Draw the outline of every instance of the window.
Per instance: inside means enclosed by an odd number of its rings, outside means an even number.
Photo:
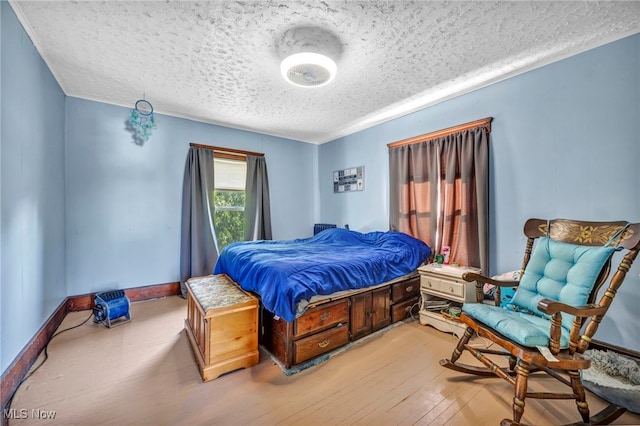
[[[390,227],[425,241],[432,249],[434,254],[442,251],[444,247],[448,247],[453,261],[466,266],[480,267],[485,275],[488,267],[488,148],[491,117],[389,144],[390,200]]]
[[[218,247],[220,251],[232,242],[244,240],[246,191],[246,161],[223,158],[214,158],[214,180],[215,184],[214,197],[214,225]]]

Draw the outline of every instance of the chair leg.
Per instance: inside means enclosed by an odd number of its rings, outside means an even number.
[[[468,343],[474,332],[471,327],[467,327],[463,335],[460,339],[457,345],[452,354],[451,359],[451,363],[455,363],[459,359],[466,344]]]
[[[529,373],[529,364],[521,360],[516,365],[515,394],[513,401],[513,418],[514,422],[519,423],[524,412],[527,389],[527,384]]]
[[[579,412],[582,418],[585,423],[589,423],[590,413],[588,405],[586,398],[585,390],[578,371],[569,371],[572,389],[576,397],[576,404]]]

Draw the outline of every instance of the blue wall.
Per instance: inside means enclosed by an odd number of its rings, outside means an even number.
[[[640,33],[633,36],[495,84],[437,105],[323,145],[319,152],[320,221],[349,224],[352,229],[364,231],[388,229],[388,143],[489,116],[493,117],[490,151],[490,270],[494,273],[520,268],[524,247],[523,224],[529,217],[550,218],[562,217],[589,220],[625,220],[640,222],[640,175],[638,171],[640,155]],[[614,308],[602,324],[596,338],[640,351],[640,334],[636,325],[640,295],[640,259],[632,269],[614,304]],[[333,194],[331,171],[357,165],[365,165],[365,192]]]
[[[112,288],[125,288],[178,281],[183,173],[190,142],[265,153],[269,175],[273,236],[277,239],[289,239],[311,234],[315,208],[313,195],[318,146],[156,114],[157,127],[144,145],[136,145],[124,125],[131,109],[68,97],[66,105],[66,211],[67,294],[76,295]]]
[[[1,163],[1,180],[0,201],[1,213],[0,359],[1,371],[5,370],[24,346],[66,297],[65,281],[64,172],[64,124],[65,96],[18,21],[8,3],[2,1],[0,5],[1,15],[1,137],[0,141]]]

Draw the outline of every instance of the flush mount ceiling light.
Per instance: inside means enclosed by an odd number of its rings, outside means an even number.
[[[310,88],[323,86],[331,82],[335,77],[337,69],[336,63],[330,58],[321,54],[309,52],[304,52],[291,55],[284,59],[281,64],[281,72],[284,78],[291,83],[297,86]]]

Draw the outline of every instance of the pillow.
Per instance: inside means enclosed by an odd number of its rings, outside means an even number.
[[[501,274],[491,277],[496,280],[503,281],[519,281],[521,277],[521,270],[515,270],[513,271],[505,272]],[[501,301],[500,306],[504,306],[509,303],[512,298],[515,291],[515,287],[501,287]],[[483,286],[483,293],[486,298],[493,300],[495,300],[496,286],[492,284],[485,283]]]
[[[513,270],[515,271],[511,271],[503,273],[502,274],[493,276],[492,278],[496,280],[503,281],[519,281],[521,277],[521,270]]]
[[[527,310],[539,316],[551,318],[537,309],[539,300],[546,298],[576,306],[585,305],[598,276],[607,260],[616,248],[607,246],[592,247],[559,242],[545,237],[539,239],[524,273],[512,302],[516,309]],[[573,319],[573,315],[563,314],[562,326],[569,330]]]

